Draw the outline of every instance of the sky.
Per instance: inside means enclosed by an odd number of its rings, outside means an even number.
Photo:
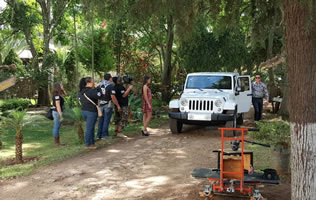
[[[5,8],[6,4],[4,1],[5,0],[0,0],[0,10],[4,8]]]

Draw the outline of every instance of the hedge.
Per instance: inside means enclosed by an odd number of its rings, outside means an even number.
[[[25,99],[10,99],[6,100],[0,100],[0,111],[5,112],[3,111],[11,110],[19,108],[24,109],[28,108],[30,104],[30,101]]]

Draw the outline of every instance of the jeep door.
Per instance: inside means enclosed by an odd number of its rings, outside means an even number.
[[[236,98],[238,106],[238,113],[241,113],[248,112],[250,109],[252,101],[252,92],[250,76],[248,75],[246,76],[239,76],[238,79],[238,86],[241,87],[241,91],[238,93],[240,94],[236,96]]]

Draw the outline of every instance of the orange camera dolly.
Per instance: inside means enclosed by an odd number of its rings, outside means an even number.
[[[253,165],[252,152],[244,152],[244,133],[251,130],[247,128],[217,128],[221,133],[221,149],[216,151],[220,157],[217,169],[199,168],[193,169],[192,176],[196,178],[206,178],[210,181],[210,185],[206,185],[203,192],[200,193],[201,198],[213,200],[215,194],[233,196],[246,198],[250,198],[252,200],[262,200],[264,199],[258,189],[258,185],[271,184],[279,184],[280,180],[275,170],[271,169],[265,169],[263,173],[253,172]],[[238,141],[241,145],[240,151],[236,152],[231,152],[224,150],[224,145],[225,141],[231,141],[232,145]],[[224,131],[233,131],[235,137],[225,137]],[[240,133],[239,136],[236,137],[236,133]],[[248,157],[244,158],[248,153]]]

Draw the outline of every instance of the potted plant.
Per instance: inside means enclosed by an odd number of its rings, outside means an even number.
[[[77,132],[79,140],[82,143],[84,143],[84,138],[83,121],[84,121],[83,118],[81,111],[82,110],[78,107],[75,107],[71,108],[67,105],[66,104],[65,109],[63,115],[63,123],[65,124],[74,125],[78,127]]]
[[[15,151],[15,155],[16,163],[23,163],[23,153],[22,149],[23,139],[23,128],[27,125],[39,120],[39,116],[31,116],[26,114],[26,110],[17,109],[13,111],[6,117],[1,117],[1,121],[0,126],[2,131],[4,130],[8,130],[9,128],[13,128],[16,130],[15,143],[16,147]]]
[[[285,121],[277,121],[275,122],[256,122],[257,126],[261,130],[257,132],[249,132],[249,135],[255,140],[270,144],[272,148],[271,149],[271,168],[275,169],[280,173],[288,173],[290,170],[290,128],[289,123]]]
[[[77,133],[80,141],[82,143],[84,143],[84,138],[83,121],[83,117],[81,111],[82,110],[78,107],[74,107],[73,109],[72,107],[74,122],[75,120],[75,125],[79,126],[78,127]]]

